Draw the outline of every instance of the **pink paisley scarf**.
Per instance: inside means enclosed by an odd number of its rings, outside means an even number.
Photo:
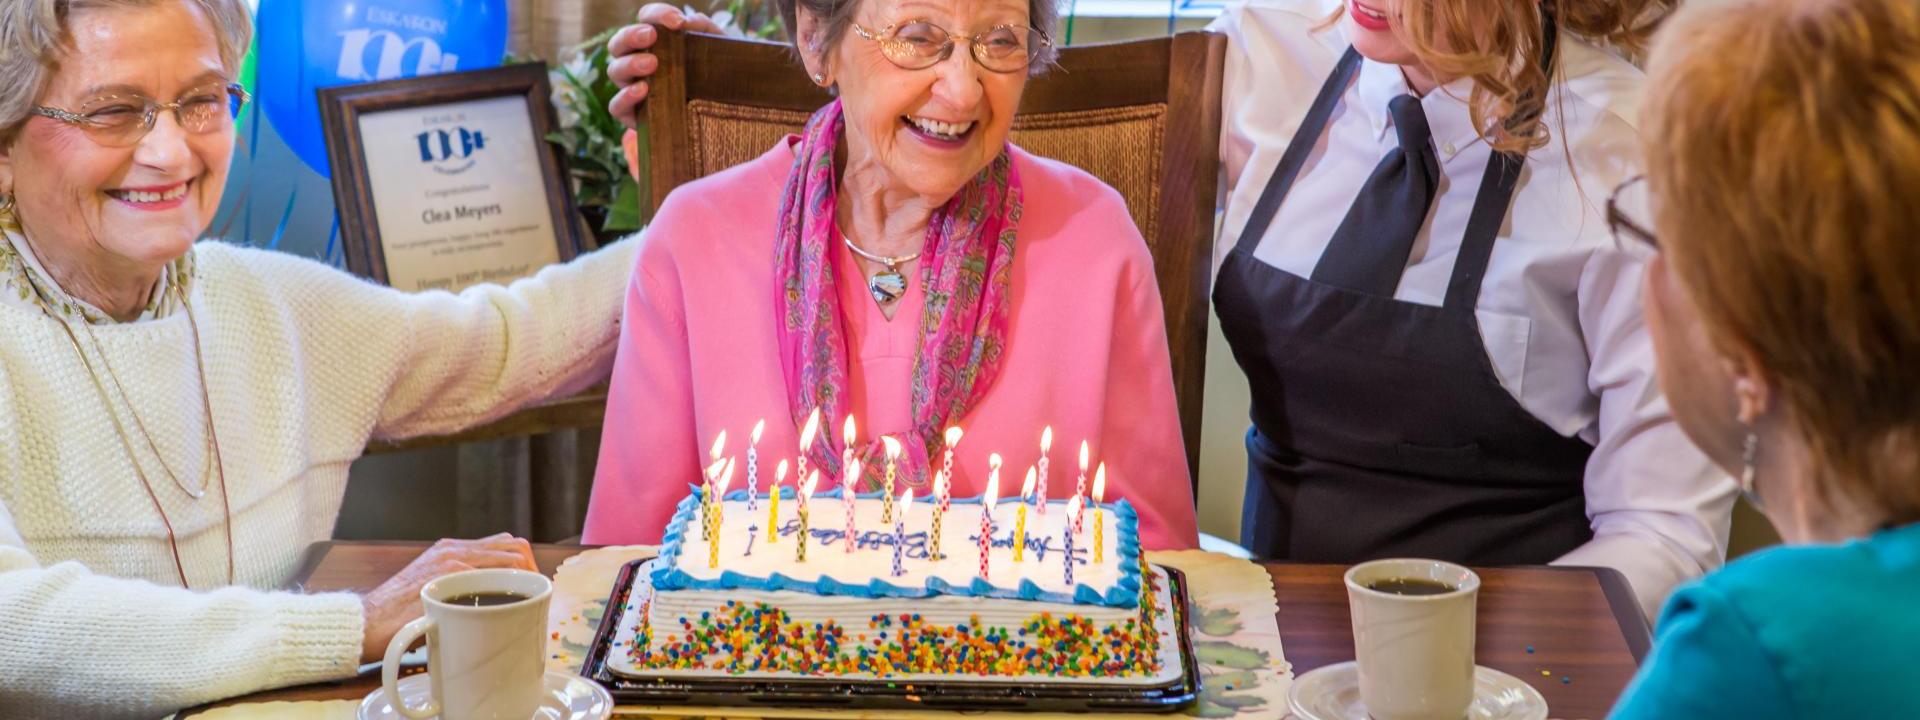
[[[979,175],[930,218],[919,271],[925,299],[911,389],[912,438],[899,438],[904,446],[902,474],[909,485],[926,484],[928,460],[942,449],[943,431],[983,397],[998,375],[1009,323],[1009,284],[1022,203],[1021,185],[1009,153],[1004,151]],[[806,451],[824,476],[840,473],[840,427],[847,412],[848,344],[831,262],[837,235],[834,229],[837,194],[834,157],[844,126],[841,104],[837,99],[814,114],[804,130],[782,197],[774,256],[777,283],[778,339],[792,417],[799,426],[816,407],[823,413],[822,439]],[[854,450],[860,458],[882,458],[876,440]]]

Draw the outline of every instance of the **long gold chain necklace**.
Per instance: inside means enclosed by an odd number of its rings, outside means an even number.
[[[98,395],[110,418],[129,461],[166,529],[171,553],[182,587],[190,588],[179,548],[177,534],[135,452],[133,445],[87,353],[81,345],[68,320],[56,317],[43,308],[43,312],[58,322],[85,366]],[[210,391],[205,370],[201,337],[189,299],[183,295],[180,300],[192,334],[195,362],[199,380],[213,462],[213,472],[219,484],[224,516],[223,526],[227,548],[227,585],[233,585],[235,577],[231,506],[224,473],[223,455],[220,449],[215,418],[211,409]],[[123,387],[107,360],[107,354],[90,327],[83,320],[83,326],[115,387],[119,392],[149,448],[176,485],[196,499],[204,494],[205,482],[199,495],[189,491],[166,464],[150,434],[146,430]]]

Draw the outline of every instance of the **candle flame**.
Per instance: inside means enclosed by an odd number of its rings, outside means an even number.
[[[898,459],[902,451],[902,444],[892,436],[883,436],[882,440],[887,458],[890,462]]]
[[[909,487],[903,493],[901,497],[896,517],[898,522],[904,523],[904,520],[913,503],[914,497],[913,489]]]
[[[721,459],[715,459],[713,463],[708,466],[704,469],[704,476],[710,481],[716,479],[725,469],[726,461]]]
[[[735,459],[730,457],[725,461],[724,470],[716,482],[716,495],[724,494],[734,474],[736,468]]]
[[[1049,451],[1053,435],[1053,432],[1050,426],[1046,426],[1043,430],[1041,442],[1041,449],[1043,454]]]
[[[933,484],[933,491],[936,496],[943,496],[947,494],[949,490],[948,485],[948,479],[944,471],[936,471]]]
[[[1089,464],[1089,443],[1083,440],[1079,452],[1079,470],[1084,473],[1087,469]]]
[[[750,443],[757,444],[761,437],[765,426],[765,420],[761,419],[756,424],[750,434]]]
[[[1036,467],[1030,466],[1023,483],[1020,496],[1023,502],[1034,492],[1037,478]]]
[[[962,429],[956,426],[952,426],[945,431],[944,436],[946,447],[951,448],[955,446],[960,441],[963,434]]]
[[[990,453],[989,466],[992,471],[996,472],[1001,468],[1003,463],[1002,458],[998,453]]]
[[[821,410],[816,407],[809,415],[801,434],[800,441],[800,446],[803,453],[812,446],[819,429],[821,418]]]
[[[991,514],[996,504],[998,491],[998,477],[997,472],[990,477],[983,497],[983,502],[986,513]]]
[[[851,447],[856,440],[857,436],[855,421],[853,416],[850,413],[847,417],[843,427],[843,438],[845,446]]]
[[[1093,488],[1093,498],[1095,503],[1099,503],[1103,502],[1104,494],[1104,489],[1106,482],[1106,473],[1104,461],[1098,467]]]
[[[819,479],[819,471],[816,469],[811,472],[804,483],[800,488],[799,500],[804,504],[810,499],[814,492]]]
[[[771,493],[784,479],[789,470],[789,461],[785,459],[781,459],[776,468],[775,478],[769,488]]]
[[[711,447],[709,455],[712,459],[717,460],[721,459],[726,442],[727,434],[724,429],[720,431]]]
[[[848,494],[852,492],[855,485],[862,476],[863,468],[863,464],[861,460],[855,459],[848,467],[846,472],[843,477],[843,483],[847,489]]]
[[[1068,518],[1070,522],[1078,522],[1080,516],[1083,510],[1083,499],[1077,495],[1073,497],[1068,506]]]

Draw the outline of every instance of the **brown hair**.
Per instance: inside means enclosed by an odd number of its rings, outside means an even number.
[[[1441,78],[1471,78],[1475,83],[1468,103],[1474,127],[1494,129],[1489,140],[1496,150],[1521,153],[1546,145],[1550,133],[1541,120],[1551,79],[1542,61],[1547,47],[1542,12],[1552,13],[1560,30],[1599,44],[1611,45],[1629,54],[1641,51],[1658,23],[1679,0],[1409,0],[1401,4],[1397,35],[1423,64]]]
[[[845,37],[854,22],[854,16],[865,0],[776,0],[787,35],[798,51],[797,12],[804,11],[820,20],[824,30],[820,51],[824,55],[831,54]],[[1058,0],[1029,0],[1029,26],[1057,42],[1056,30],[1059,22]],[[1046,54],[1036,59],[1029,69],[1030,74],[1039,75],[1051,64],[1055,49],[1049,48]]]
[[[1920,4],[1910,0],[1739,0],[1679,14],[1655,47],[1645,129],[1655,220],[1672,266],[1699,306],[1713,338],[1724,349],[1752,354],[1777,388],[1783,418],[1808,448],[1821,499],[1831,508],[1860,508],[1899,525],[1920,520],[1920,200]]]
[[[10,142],[39,100],[58,65],[71,49],[67,23],[75,12],[99,9],[115,10],[150,7],[169,0],[5,0],[0,3],[0,77],[8,78],[5,89],[0,91],[0,143]],[[237,73],[252,36],[252,14],[245,0],[178,0],[201,10],[211,24],[222,60],[228,72]]]

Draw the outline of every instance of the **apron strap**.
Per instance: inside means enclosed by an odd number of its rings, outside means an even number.
[[[1526,158],[1524,154],[1494,151],[1489,159],[1455,262],[1443,303],[1444,309],[1469,312],[1474,310],[1494,245],[1511,206],[1515,188],[1524,169]],[[1543,48],[1540,66],[1552,78],[1558,39],[1557,22],[1551,12],[1543,13]]]
[[[1251,255],[1264,235],[1313,148],[1323,134],[1328,120],[1361,63],[1361,57],[1355,48],[1349,47],[1326,82],[1322,86],[1313,104],[1303,119],[1251,213],[1235,248]]]

